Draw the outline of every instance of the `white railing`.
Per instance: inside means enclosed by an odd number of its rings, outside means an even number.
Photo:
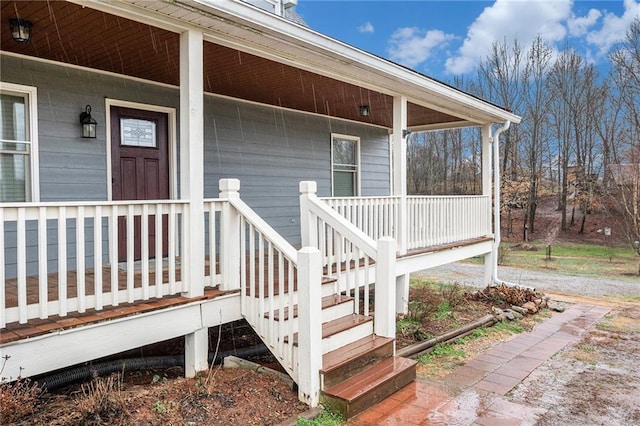
[[[221,215],[225,202],[218,199],[204,199],[205,228],[205,286],[214,287],[220,285],[222,281],[219,262],[222,248],[220,238],[221,233],[220,231]]]
[[[406,250],[414,250],[491,235],[491,201],[489,196],[408,196],[406,200],[407,216],[406,220],[407,244]],[[361,197],[321,198],[324,202],[375,241],[384,235],[400,240],[398,233],[400,228],[402,198],[395,197]]]
[[[303,246],[314,246],[320,250],[325,275],[335,278],[334,289],[336,294],[354,295],[354,313],[358,314],[369,315],[369,284],[375,283],[375,296],[374,305],[375,319],[374,326],[376,335],[395,338],[395,275],[396,247],[395,240],[389,237],[383,237],[375,241],[336,210],[315,196],[317,186],[315,182],[300,182],[300,195],[302,239]],[[360,305],[360,289],[364,292],[362,307]]]
[[[358,228],[374,240],[384,237],[390,237],[398,240],[398,226],[400,203],[401,198],[393,196],[391,197],[342,197],[320,198]]]
[[[187,201],[158,200],[154,201],[137,201],[61,203],[5,204],[0,209],[0,323],[0,328],[11,322],[25,323],[32,318],[44,319],[54,315],[65,316],[70,312],[84,312],[88,309],[100,310],[104,307],[188,291],[188,283],[181,282],[179,267],[179,231],[183,228]],[[120,254],[126,253],[126,260],[119,261],[119,241],[125,241]],[[154,247],[144,242],[156,235]],[[13,268],[15,278],[9,278],[6,271]],[[166,277],[163,267],[168,269]]]
[[[408,196],[407,205],[408,250],[412,250],[467,240],[491,235],[491,201],[489,196]]]
[[[241,294],[241,312],[293,379],[298,383],[298,371],[293,342],[297,324],[293,319],[297,296],[294,290],[297,282],[297,262],[298,254],[295,248],[290,244],[238,197],[239,181],[234,179],[223,179],[220,183],[220,197],[228,202],[228,206],[224,206],[221,219],[221,243],[225,249],[221,263],[223,285],[227,288],[239,287]]]

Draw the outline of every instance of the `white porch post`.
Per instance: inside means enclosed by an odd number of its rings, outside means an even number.
[[[301,243],[302,247],[318,247],[318,238],[316,225],[307,205],[309,199],[316,197],[317,185],[315,181],[302,181],[299,183],[300,199],[300,213],[301,235]]]
[[[203,104],[203,36],[201,32],[190,30],[180,34],[180,199],[189,200],[184,220],[182,256],[182,279],[188,287],[186,297],[196,297],[204,294],[204,209],[203,201],[204,191],[203,180],[204,176],[203,153],[203,126],[204,121]],[[203,328],[185,336],[185,375],[189,377],[207,368],[207,329]]]
[[[320,370],[322,366],[322,338],[321,311],[321,284],[322,268],[320,251],[314,247],[303,247],[298,253],[298,314],[299,358],[299,378],[298,382],[299,390],[299,399],[313,407],[317,406],[319,402],[320,384]]]
[[[491,131],[491,122],[483,125],[481,130],[482,158],[482,195],[491,197],[492,192],[492,167],[493,161],[492,154]],[[494,248],[491,253],[486,254],[484,257],[484,280],[487,285],[491,283],[494,264],[494,259],[497,255]],[[491,203],[489,203],[488,221],[491,223]]]
[[[395,311],[394,307],[395,303],[396,292],[394,288],[394,283],[397,280],[395,267],[396,263],[396,243],[394,239],[389,237],[383,237],[377,241],[377,256],[376,271],[374,311],[375,312],[374,331],[376,335],[391,338],[395,338]]]
[[[407,202],[407,167],[406,158],[407,150],[406,139],[403,134],[407,127],[407,99],[403,96],[395,96],[393,106],[393,195],[400,196],[399,210],[398,212],[397,249],[400,254],[406,254],[408,247],[408,225]],[[409,274],[407,274],[396,277],[396,312],[405,314],[408,310],[409,286]]]
[[[224,203],[222,208],[220,222],[220,242],[221,246],[220,255],[220,260],[222,279],[220,289],[225,290],[240,289],[240,216],[233,206],[228,203]],[[220,199],[239,199],[240,181],[237,179],[222,179],[219,181]]]

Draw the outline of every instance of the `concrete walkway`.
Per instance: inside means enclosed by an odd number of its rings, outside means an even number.
[[[440,382],[420,378],[383,401],[349,421],[349,425],[363,426],[384,425],[482,425],[486,426],[519,425],[533,425],[544,409],[511,402],[507,396],[509,392],[541,365],[566,346],[579,342],[582,335],[608,312],[607,308],[584,305],[573,305],[564,312],[556,315],[536,326],[532,332],[524,333],[496,346],[453,371]]]

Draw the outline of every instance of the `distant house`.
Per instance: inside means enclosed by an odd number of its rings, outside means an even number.
[[[487,259],[486,278],[490,282],[499,236],[499,223],[492,225],[492,157],[492,124],[518,123],[519,116],[425,76],[311,30],[292,18],[291,2],[263,1],[261,7],[235,0],[123,1],[1,1],[0,99],[1,127],[0,160],[0,355],[8,358],[3,377],[34,376],[170,338],[186,336],[185,375],[207,368],[207,328],[225,322],[246,318],[298,385],[301,399],[315,406],[321,397],[351,414],[359,408],[350,408],[336,387],[360,371],[342,367],[374,352],[380,361],[363,373],[379,382],[370,403],[414,378],[414,363],[394,358],[395,313],[407,309],[409,273],[482,254]],[[406,196],[406,132],[465,126],[482,127],[482,195],[441,197]],[[370,288],[375,288],[375,314],[357,296],[361,289],[368,299]]]

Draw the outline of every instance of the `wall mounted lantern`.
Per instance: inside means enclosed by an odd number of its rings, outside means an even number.
[[[359,108],[359,112],[362,117],[368,117],[370,114],[370,106],[368,105],[361,105]]]
[[[412,131],[407,129],[403,129],[402,132],[402,136],[403,138],[407,138],[408,136],[412,134]]]
[[[82,138],[96,138],[96,129],[97,123],[91,116],[91,106],[86,104],[85,111],[80,114],[80,122],[82,126]]]
[[[29,42],[31,39],[31,32],[33,25],[30,21],[18,18],[10,18],[9,21],[11,34],[14,41],[22,43]]]

